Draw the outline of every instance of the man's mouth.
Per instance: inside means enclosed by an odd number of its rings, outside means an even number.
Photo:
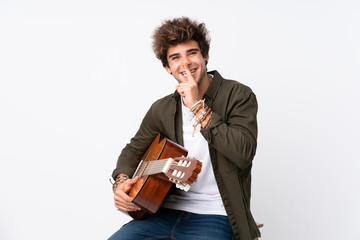
[[[197,69],[191,69],[190,71],[192,75],[194,74]],[[185,72],[181,72],[181,76],[182,75],[186,77],[187,75],[187,73]]]

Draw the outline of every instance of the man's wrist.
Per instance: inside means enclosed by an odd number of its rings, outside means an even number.
[[[117,186],[123,183],[128,179],[130,178],[127,175],[123,174],[119,174],[116,178],[116,179],[113,185],[113,192],[115,193]]]
[[[190,110],[195,118],[195,122],[193,125],[194,129],[193,134],[194,137],[195,130],[198,124],[199,125],[200,124],[202,128],[207,128],[210,124],[212,113],[211,108],[208,107],[205,103],[205,98],[204,100],[200,100],[193,105],[190,109]]]
[[[200,124],[201,124],[201,128],[205,128],[209,127],[211,120],[213,112],[211,110],[204,119]]]

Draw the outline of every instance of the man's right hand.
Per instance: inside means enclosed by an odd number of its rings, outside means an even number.
[[[127,212],[140,210],[140,208],[135,205],[131,202],[132,198],[128,196],[127,192],[128,193],[136,182],[138,181],[138,177],[136,177],[132,179],[128,179],[124,182],[120,184],[116,187],[114,198],[115,202],[115,207],[116,207],[120,210],[125,211]]]

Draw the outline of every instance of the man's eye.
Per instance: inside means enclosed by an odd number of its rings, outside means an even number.
[[[176,56],[171,58],[173,59],[171,60],[176,60],[180,57]]]

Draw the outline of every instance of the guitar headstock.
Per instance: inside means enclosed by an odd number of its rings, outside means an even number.
[[[165,174],[169,179],[171,181],[175,183],[177,187],[185,191],[187,191],[190,189],[190,185],[197,179],[199,173],[201,172],[202,164],[200,161],[193,158],[181,157],[177,157],[173,159],[168,169],[165,173]]]

